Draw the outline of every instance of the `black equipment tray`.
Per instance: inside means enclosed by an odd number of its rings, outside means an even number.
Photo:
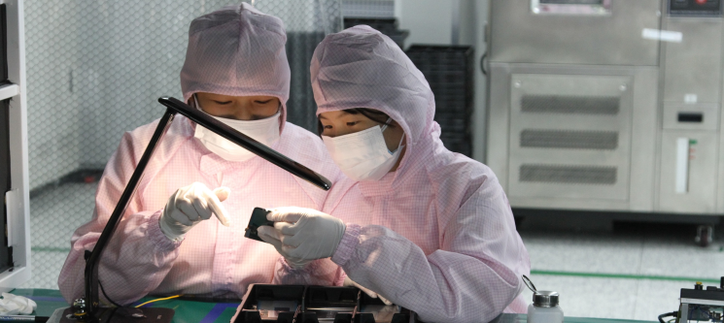
[[[252,284],[244,297],[232,323],[260,323],[265,322],[288,323],[315,323],[324,322],[347,323],[378,323],[387,322],[391,323],[416,322],[416,317],[415,313],[405,308],[395,305],[386,305],[377,298],[372,298],[356,287],[337,287],[306,285],[290,285]]]

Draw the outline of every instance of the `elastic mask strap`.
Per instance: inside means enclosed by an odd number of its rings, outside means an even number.
[[[196,93],[195,93],[192,95],[194,99],[195,106],[197,109],[198,110],[203,112],[203,110],[200,106],[199,102],[198,102]]]
[[[390,154],[394,154],[396,151],[400,149],[403,141],[405,137],[404,133],[398,144],[398,147],[393,151],[392,151],[388,149],[388,151]],[[383,132],[386,130],[388,125],[391,120],[392,119],[388,117],[388,118],[384,124],[381,128],[381,132]]]
[[[388,118],[385,122],[381,128],[381,132],[384,132],[387,128],[391,119],[391,118],[388,117]]]
[[[390,151],[391,154],[393,154],[399,150],[399,149],[403,147],[402,144],[403,140],[404,142],[405,136],[403,132],[403,135],[400,140],[398,144],[398,146],[394,151]]]

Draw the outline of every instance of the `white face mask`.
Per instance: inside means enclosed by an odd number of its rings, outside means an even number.
[[[271,146],[280,138],[279,119],[281,112],[281,107],[276,114],[270,117],[258,120],[240,120],[211,116],[215,119],[246,135],[267,146]],[[200,140],[205,147],[214,153],[226,160],[239,162],[246,161],[257,155],[240,146],[226,139],[206,128],[197,124],[195,131],[194,137]],[[196,107],[203,112],[200,107],[196,100]]]
[[[397,149],[393,152],[389,151],[386,144],[382,133],[386,129],[387,125],[380,127],[374,126],[365,130],[354,133],[336,137],[321,136],[334,162],[339,166],[343,173],[352,179],[357,181],[366,180],[379,180],[390,171],[397,161],[404,147],[401,143],[404,138],[404,134]]]

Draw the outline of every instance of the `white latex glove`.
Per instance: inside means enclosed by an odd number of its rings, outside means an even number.
[[[278,238],[282,245],[277,249],[281,255],[288,259],[299,261],[312,260],[330,257],[334,254],[341,240],[346,228],[345,224],[341,220],[317,210],[297,207],[274,208],[267,216],[267,220],[275,222],[274,228],[281,234]],[[269,232],[265,230],[261,232]]]
[[[30,299],[25,297],[3,292],[2,294],[2,298],[0,301],[0,314],[3,315],[31,314],[36,310],[37,306],[36,302]]]
[[[277,251],[282,255],[282,236],[281,232],[277,229],[271,226],[262,226],[257,229],[257,235],[264,241],[274,246]],[[294,258],[287,258],[285,255],[285,260],[291,267],[296,268],[302,268],[314,260],[306,260]]]
[[[230,193],[230,189],[225,187],[220,187],[212,191],[203,184],[196,182],[188,186],[180,188],[170,197],[165,207],[159,220],[160,227],[165,236],[172,240],[177,241],[181,239],[192,227],[202,221],[210,218],[213,213],[223,225],[230,226],[230,221],[226,211],[221,202],[227,198]]]
[[[343,286],[353,286],[358,288],[364,292],[369,296],[372,298],[378,298],[386,305],[392,305],[393,303],[375,292],[362,286],[349,278],[346,275],[343,284]]]

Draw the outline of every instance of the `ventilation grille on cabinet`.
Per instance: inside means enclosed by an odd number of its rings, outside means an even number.
[[[560,166],[524,164],[520,166],[520,182],[542,182],[565,183],[592,184],[616,184],[617,171],[616,167],[588,166]]]
[[[586,149],[615,150],[618,146],[618,132],[608,131],[577,131],[555,130],[525,130],[521,132],[520,141],[520,147],[557,148]]]
[[[523,112],[544,113],[592,114],[615,115],[619,113],[620,103],[620,97],[610,96],[603,96],[599,97],[589,96],[571,96],[549,95],[524,95],[521,99],[521,108]]]

